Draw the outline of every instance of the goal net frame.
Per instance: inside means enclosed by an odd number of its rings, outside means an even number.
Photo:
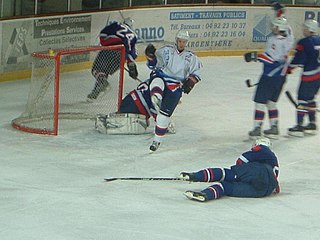
[[[104,50],[118,51],[120,55],[119,69],[117,75],[118,79],[117,94],[117,111],[119,110],[123,95],[124,81],[125,48],[124,45],[115,45],[113,46],[94,46],[70,49],[61,49],[38,52],[34,52],[32,55],[32,73],[28,101],[25,112],[18,117],[12,120],[11,124],[13,128],[26,132],[31,133],[53,135],[58,135],[59,123],[59,119],[94,119],[97,113],[93,115],[79,112],[74,112],[60,113],[60,91],[61,71],[64,67],[61,62],[61,59],[65,56],[75,54],[89,54],[92,52],[98,52]],[[46,74],[41,81],[41,85],[46,85],[55,84],[48,90],[48,86],[46,86],[44,91],[54,91],[52,98],[53,109],[53,113],[38,115],[36,114],[32,115],[28,109],[30,104],[30,99],[33,76],[36,71],[34,64],[35,61],[53,61]],[[45,119],[52,121],[53,125],[48,127],[40,125],[40,127],[34,127],[31,123],[44,121]],[[39,92],[36,100],[33,99],[35,108],[38,103],[45,93]],[[91,59],[88,66],[91,66],[93,60]],[[94,83],[95,79],[92,75],[92,83]],[[41,86],[40,91],[43,90]]]

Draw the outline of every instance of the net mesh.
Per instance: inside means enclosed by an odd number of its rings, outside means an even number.
[[[61,120],[67,119],[72,120],[82,119],[93,120],[97,114],[106,114],[117,111],[124,91],[136,86],[132,80],[126,81],[132,84],[123,84],[123,75],[124,53],[123,46],[114,46],[110,47],[92,47],[80,49],[56,50],[55,52],[41,53],[33,53],[32,75],[28,99],[25,111],[17,118],[12,121],[13,127],[29,132],[57,135],[58,124],[63,124]],[[100,94],[88,100],[88,95],[96,90]],[[91,121],[89,126],[92,127]],[[100,84],[104,84],[102,88]]]

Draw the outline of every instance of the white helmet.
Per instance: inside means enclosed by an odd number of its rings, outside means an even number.
[[[133,27],[134,20],[128,17],[129,18],[125,18],[123,23],[131,28]]]
[[[309,19],[304,22],[304,26],[311,32],[312,32],[316,33],[318,30],[318,22],[316,20],[312,19]]]
[[[180,30],[176,35],[176,41],[178,39],[189,40],[189,32],[184,30]]]
[[[278,30],[281,31],[287,31],[288,29],[288,24],[286,18],[282,17],[277,17],[272,20],[272,25],[278,27]]]
[[[255,141],[255,146],[260,145],[261,145],[265,146],[269,148],[273,145],[272,144],[269,138],[260,138]]]

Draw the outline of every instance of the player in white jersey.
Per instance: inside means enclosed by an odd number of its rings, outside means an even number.
[[[254,129],[249,132],[249,137],[253,139],[259,138],[262,135],[261,130],[265,114],[265,109],[267,107],[270,124],[270,129],[263,131],[264,135],[271,137],[275,137],[279,135],[278,124],[278,110],[276,105],[286,79],[286,73],[288,65],[288,58],[289,52],[293,45],[294,40],[291,29],[287,24],[287,20],[283,17],[277,17],[272,20],[272,28],[273,35],[268,39],[264,53],[258,55],[256,52],[252,52],[245,54],[245,59],[247,62],[254,61],[258,61],[263,63],[263,71],[256,89],[256,92],[254,98],[255,105],[254,120]]]
[[[156,119],[155,135],[149,151],[153,152],[157,150],[165,134],[170,123],[170,118],[179,102],[183,92],[189,94],[193,87],[201,80],[200,71],[202,64],[194,53],[185,49],[189,36],[188,31],[180,30],[176,36],[176,41],[175,45],[166,45],[158,49],[157,49],[151,44],[148,45],[145,52],[148,62],[147,64],[149,68],[153,70],[150,76],[150,90],[151,100],[158,113]]]

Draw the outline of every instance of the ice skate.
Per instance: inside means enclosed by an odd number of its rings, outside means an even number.
[[[297,126],[288,129],[288,135],[298,137],[304,137],[304,127],[300,125],[295,125]]]
[[[156,151],[159,147],[160,146],[160,142],[154,141],[153,141],[149,149],[150,149],[150,153],[152,153]]]
[[[186,191],[184,194],[187,198],[191,200],[195,200],[201,202],[209,201],[208,200],[207,195],[205,193],[199,192],[190,191]]]
[[[91,102],[98,98],[99,94],[106,91],[108,88],[109,87],[110,89],[110,85],[109,83],[105,78],[104,80],[97,83],[96,84],[94,88],[90,94],[88,94],[87,99],[88,102]]]
[[[194,181],[195,179],[195,177],[193,173],[182,172],[179,174],[179,178],[187,181]]]
[[[306,134],[315,135],[317,134],[317,128],[315,123],[309,123],[309,124],[303,127],[304,131]]]
[[[94,88],[91,93],[87,95],[87,101],[90,102],[91,102],[97,98],[99,94]]]
[[[264,135],[265,136],[272,139],[278,139],[279,135],[279,133],[278,126],[276,125],[272,125],[270,129],[266,130],[263,131]]]
[[[253,130],[248,133],[249,134],[249,138],[255,140],[261,137],[261,127],[255,127]]]

